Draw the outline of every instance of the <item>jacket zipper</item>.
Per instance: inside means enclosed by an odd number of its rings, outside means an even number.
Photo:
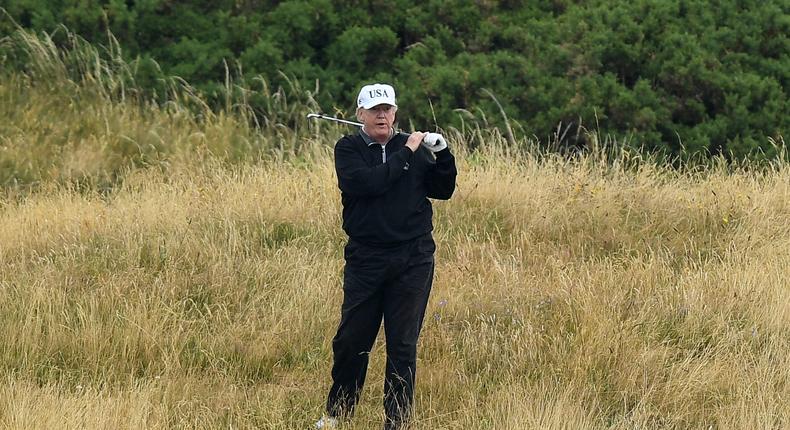
[[[382,155],[382,164],[386,163],[386,158],[385,145],[381,145]]]

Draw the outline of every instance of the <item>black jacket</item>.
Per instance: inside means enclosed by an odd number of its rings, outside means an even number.
[[[454,158],[448,148],[434,154],[422,146],[413,153],[405,144],[409,135],[401,133],[394,135],[384,147],[386,163],[383,159],[382,146],[375,142],[368,145],[361,135],[343,136],[335,146],[335,165],[343,206],[343,228],[350,238],[370,245],[383,246],[394,246],[428,233],[433,229],[431,204],[428,198],[449,199],[454,191],[457,172]]]

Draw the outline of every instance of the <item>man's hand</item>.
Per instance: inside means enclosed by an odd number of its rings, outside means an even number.
[[[414,132],[410,134],[410,135],[405,145],[414,153],[419,147],[425,136],[430,133],[418,132]]]
[[[421,144],[434,153],[438,152],[444,149],[448,146],[444,138],[441,134],[435,133],[425,133],[425,136]]]

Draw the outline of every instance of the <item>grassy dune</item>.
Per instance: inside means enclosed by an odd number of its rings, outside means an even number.
[[[252,127],[243,108],[232,107],[219,114],[189,109],[185,97],[164,105],[147,104],[112,85],[110,71],[99,79],[13,74],[0,81],[0,429],[308,428],[321,413],[330,381],[331,341],[340,313],[343,234],[331,155],[332,142],[346,129],[297,121],[311,105],[293,104],[272,92],[285,119]],[[415,429],[787,429],[790,425],[790,168],[784,159],[763,167],[714,165],[673,170],[634,155],[599,152],[566,159],[524,149],[533,144],[523,139],[514,150],[496,130],[447,131],[459,161],[458,191],[451,201],[436,203],[437,273],[420,344]],[[381,421],[384,350],[381,338],[372,353],[368,382],[356,417],[345,429],[375,429]],[[51,49],[54,66],[71,54]],[[46,52],[46,41],[26,41]]]

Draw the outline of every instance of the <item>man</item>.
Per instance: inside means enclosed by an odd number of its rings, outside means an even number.
[[[457,172],[454,158],[442,136],[435,133],[398,133],[393,129],[397,108],[394,88],[386,84],[365,85],[359,92],[356,115],[363,126],[359,134],[344,136],[335,145],[335,164],[343,207],[343,228],[349,237],[344,253],[345,261],[343,288],[344,295],[339,326],[333,341],[334,364],[332,370],[333,384],[329,392],[325,416],[315,424],[317,428],[335,428],[339,418],[351,417],[362,390],[367,370],[368,358],[383,319],[385,332],[387,359],[384,391],[385,429],[402,428],[410,418],[414,391],[416,364],[416,346],[433,280],[435,242],[432,237],[432,207],[428,198],[449,199],[454,191]]]

